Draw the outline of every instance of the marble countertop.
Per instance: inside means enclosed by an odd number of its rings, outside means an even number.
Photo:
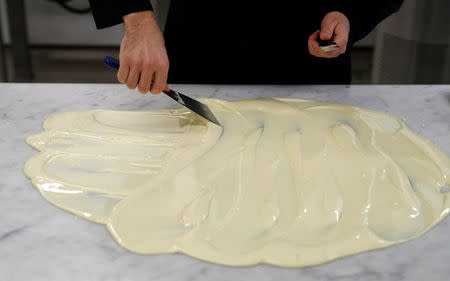
[[[23,142],[27,136],[40,132],[45,118],[57,112],[94,109],[141,110],[176,106],[175,102],[163,95],[155,96],[142,96],[120,85],[52,84],[0,84],[0,280],[109,280],[162,280],[166,281],[209,280],[219,281],[238,280],[257,280],[262,281],[277,280],[335,280],[339,281],[352,280],[376,281],[391,280],[434,280],[439,281],[448,280],[450,273],[450,222],[448,218],[434,228],[417,239],[391,247],[340,259],[323,265],[306,268],[288,269],[264,265],[239,268],[228,267],[204,262],[180,254],[160,255],[137,255],[122,249],[113,239],[104,226],[79,219],[51,205],[35,190],[22,171],[25,161],[37,152]],[[292,97],[353,105],[387,112],[405,120],[410,128],[435,143],[450,156],[450,85],[432,86],[212,86],[175,85],[174,88],[194,97],[211,97],[227,99],[242,99],[260,97]]]

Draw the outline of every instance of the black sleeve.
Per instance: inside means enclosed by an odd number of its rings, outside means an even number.
[[[123,22],[123,16],[135,12],[145,11],[149,10],[153,10],[151,5],[150,0],[89,0],[90,5],[97,29],[101,29],[119,24]]]
[[[342,1],[346,4],[337,4],[334,8],[335,11],[339,11],[346,15],[350,23],[349,46],[352,46],[354,43],[363,38],[375,28],[378,23],[399,10],[404,0],[349,0],[347,1]]]

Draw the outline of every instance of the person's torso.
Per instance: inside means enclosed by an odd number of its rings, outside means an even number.
[[[315,59],[308,52],[307,40],[311,33],[319,29],[326,5],[326,1],[264,1],[246,0],[233,2],[220,0],[209,1],[203,0],[196,1],[178,0],[172,0],[165,32],[166,43],[172,65],[178,72],[182,71],[184,77],[191,75],[201,75],[205,81],[228,83],[257,83],[262,80],[271,83],[294,83],[300,81],[297,77],[302,74],[305,80],[314,83],[313,78],[308,76],[317,76],[311,66],[315,65]],[[345,64],[342,58],[334,61],[330,66],[330,61],[323,61],[329,67],[338,64]]]

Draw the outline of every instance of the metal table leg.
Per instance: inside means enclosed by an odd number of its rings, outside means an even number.
[[[13,59],[14,75],[11,82],[31,82],[32,78],[32,74],[29,50],[28,48],[27,31],[24,0],[7,0],[7,8],[11,41],[12,61]]]

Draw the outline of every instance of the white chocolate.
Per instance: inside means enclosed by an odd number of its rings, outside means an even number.
[[[46,199],[57,206],[83,218],[106,225],[118,243],[133,252],[146,254],[181,252],[200,259],[222,264],[240,266],[261,263],[290,267],[313,265],[360,252],[387,246],[414,238],[431,228],[448,214],[450,205],[449,194],[444,192],[450,184],[450,158],[435,145],[412,132],[398,119],[388,114],[348,106],[293,99],[263,99],[230,102],[212,99],[203,99],[223,125],[223,129],[202,119],[184,108],[135,112],[93,111],[70,112],[53,115],[44,122],[44,132],[27,138],[27,142],[41,152],[26,163],[25,173]]]

